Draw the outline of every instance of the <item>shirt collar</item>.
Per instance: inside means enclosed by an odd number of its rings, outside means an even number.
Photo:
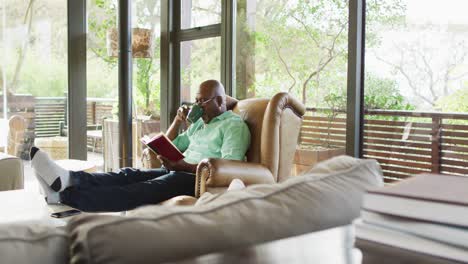
[[[227,111],[213,118],[210,122],[211,123],[212,123],[216,120],[220,120],[218,121],[224,120],[228,118],[232,115],[232,111],[230,110],[228,111]]]

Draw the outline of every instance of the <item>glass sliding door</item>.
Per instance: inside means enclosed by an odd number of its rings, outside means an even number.
[[[27,189],[36,183],[30,168],[27,164],[29,159],[29,149],[34,144],[48,153],[55,160],[68,158],[67,119],[67,93],[68,89],[67,56],[67,1],[39,0],[23,0],[17,1],[5,0],[0,2],[2,20],[0,30],[0,44],[2,56],[1,69],[1,85],[0,116],[1,120],[0,135],[1,149],[11,155],[17,156],[25,160],[25,185]]]
[[[295,174],[299,174],[319,161],[327,159],[337,155],[344,154],[346,141],[347,60],[348,40],[348,8],[347,1],[277,1],[237,0],[236,63],[236,94],[239,99],[258,97],[270,97],[279,92],[289,92],[306,105],[307,109],[302,128],[295,160],[296,168]]]
[[[110,170],[118,168],[118,140],[119,136],[118,127],[118,116],[118,58],[107,49],[107,37],[108,33],[117,28],[117,1],[112,0],[104,1],[89,0],[87,4],[88,29],[87,40],[87,137],[88,161],[94,163],[99,170]]]
[[[175,19],[180,19],[180,28],[174,28],[178,50],[176,52],[180,60],[173,63],[174,71],[178,73],[176,78],[178,79],[175,83],[180,94],[179,98],[177,98],[177,106],[183,103],[190,103],[194,102],[196,93],[201,82],[211,79],[221,80],[221,11],[222,5],[221,1],[215,0],[206,1],[182,0],[172,12],[176,13]]]
[[[87,57],[87,87],[88,91],[87,108],[88,131],[87,129],[88,160],[95,163],[101,171],[117,170],[119,166],[119,140],[120,136],[118,118],[118,77],[117,14],[118,1],[114,0],[99,1],[95,0],[89,0],[87,7],[88,16]],[[159,95],[160,91],[159,55],[160,44],[160,1],[147,1],[140,0],[132,2],[133,54],[133,166],[139,168],[142,149],[139,139],[145,134],[159,133],[160,101]]]
[[[365,106],[366,110],[364,133],[365,138],[363,147],[365,157],[376,159],[381,163],[387,182],[398,181],[420,173],[437,173],[468,176],[468,37],[466,33],[468,29],[468,20],[464,10],[468,9],[468,2],[461,0],[456,0],[445,2],[414,0],[391,0],[375,3],[367,2],[366,38]]]
[[[138,0],[133,2],[132,6],[133,14],[132,21],[134,44],[139,39],[144,40],[145,44],[140,46],[134,45],[133,52],[133,109],[134,113],[133,124],[133,166],[137,167],[141,167],[141,157],[144,146],[140,143],[140,138],[145,135],[154,135],[160,132],[160,117],[161,113],[160,108],[160,87],[160,34],[161,0],[150,1],[146,0]],[[151,34],[151,40],[141,37],[146,34]]]
[[[204,26],[221,23],[221,11],[222,5],[220,0],[181,0],[181,29],[185,29]]]
[[[221,53],[221,44],[220,37],[216,37],[210,38],[183,42],[181,44],[181,59],[180,63],[181,67],[181,102],[194,102],[197,90],[200,83],[206,80],[213,79],[220,80],[221,76],[220,70],[221,68],[221,61],[220,57]]]

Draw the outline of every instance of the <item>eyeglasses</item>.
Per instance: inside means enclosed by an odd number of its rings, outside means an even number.
[[[202,105],[203,105],[211,101],[218,96],[214,96],[210,98],[205,100],[203,99],[199,99],[198,97],[195,101],[195,104]]]

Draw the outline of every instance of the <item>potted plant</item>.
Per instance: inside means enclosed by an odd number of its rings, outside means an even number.
[[[345,149],[342,143],[330,140],[339,132],[331,133],[338,130],[332,130],[337,121],[338,116],[345,113],[346,101],[346,95],[338,94],[333,92],[326,96],[324,100],[328,107],[328,109],[323,112],[326,117],[327,123],[320,128],[326,130],[326,134],[320,134],[323,135],[320,139],[323,143],[319,144],[300,144],[296,150],[294,162],[295,166],[295,175],[301,174],[311,168],[317,163],[339,155],[345,154]],[[345,134],[344,130],[342,134]]]

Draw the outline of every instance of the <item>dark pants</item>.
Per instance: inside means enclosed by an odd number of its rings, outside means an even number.
[[[71,181],[73,185],[60,193],[61,201],[65,204],[83,211],[93,212],[102,211],[113,211],[115,212],[133,209],[139,206],[149,204],[156,204],[179,195],[187,195],[194,196],[195,174],[183,172],[170,172],[164,169],[141,170],[130,168],[123,168],[117,173],[112,172],[102,173],[71,172]]]

